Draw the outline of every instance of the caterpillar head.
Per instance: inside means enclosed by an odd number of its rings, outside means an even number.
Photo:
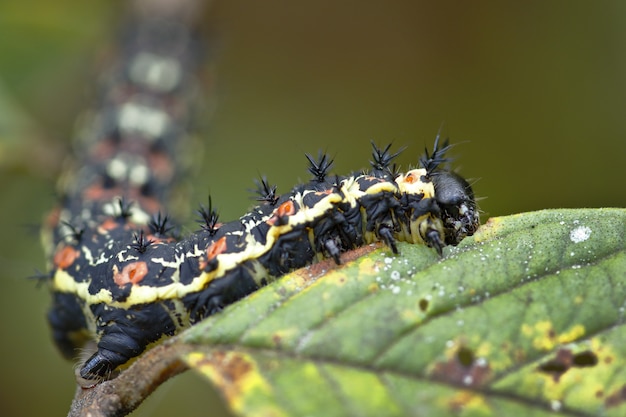
[[[479,213],[477,208],[473,191],[469,183],[463,178],[454,172],[446,171],[438,171],[431,174],[435,192],[435,198],[441,211],[441,217],[444,223],[446,238],[446,244],[457,245],[464,237],[473,235],[479,225]]]

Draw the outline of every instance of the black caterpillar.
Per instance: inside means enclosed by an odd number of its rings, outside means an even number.
[[[211,203],[199,210],[201,229],[180,239],[167,216],[162,215],[167,193],[177,176],[176,150],[185,136],[186,116],[191,106],[195,48],[189,27],[175,20],[145,19],[135,23],[125,40],[126,50],[120,65],[105,90],[104,109],[91,129],[97,134],[77,152],[84,165],[79,171],[69,171],[73,181],[62,182],[62,206],[49,217],[46,248],[50,248],[51,263],[49,281],[54,301],[48,317],[56,344],[68,358],[91,339],[97,343],[97,351],[83,363],[78,375],[85,387],[113,376],[119,367],[144,351],[146,347],[217,312],[287,272],[329,256],[339,263],[340,254],[368,243],[382,241],[397,254],[396,241],[424,243],[441,254],[444,246],[458,244],[465,236],[472,235],[480,222],[472,189],[463,177],[442,168],[449,145],[435,140],[433,151],[420,158],[420,167],[401,173],[391,163],[398,154],[374,145],[370,171],[346,176],[329,175],[333,161],[323,154],[316,159],[307,155],[312,180],[280,196],[264,178],[258,182],[258,205],[236,221],[221,223]]]

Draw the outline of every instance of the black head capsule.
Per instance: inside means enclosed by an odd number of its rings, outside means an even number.
[[[479,214],[477,208],[473,191],[469,183],[463,178],[454,172],[444,171],[437,171],[431,175],[435,191],[435,197],[438,205],[441,210],[441,218],[444,223],[446,244],[457,245],[464,237],[473,235],[479,225]]]

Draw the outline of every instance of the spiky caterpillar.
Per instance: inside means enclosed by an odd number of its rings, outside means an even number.
[[[86,319],[86,323],[74,321],[75,326],[88,328],[98,343],[98,351],[81,367],[80,376],[88,381],[109,377],[115,369],[140,353],[150,344],[172,334],[220,310],[287,272],[326,257],[332,257],[338,263],[340,253],[376,241],[383,241],[397,254],[396,240],[428,244],[440,253],[446,244],[456,244],[464,237],[473,233],[479,223],[471,186],[454,173],[438,169],[447,147],[439,149],[436,141],[433,155],[422,158],[422,168],[394,174],[389,168],[390,153],[374,147],[374,168],[370,172],[343,177],[326,175],[330,165],[325,155],[317,162],[309,158],[314,179],[282,196],[275,195],[275,188],[262,181],[261,204],[236,221],[219,224],[216,212],[210,207],[201,209],[202,229],[176,243],[161,233],[167,228],[165,222],[153,221],[149,235],[135,235],[134,242],[101,256],[109,260],[101,265],[87,265],[77,256],[72,264],[58,266],[53,279],[56,297],[70,298]],[[81,237],[90,240],[98,239],[97,235]],[[92,274],[89,269],[100,269]]]
[[[339,262],[341,253],[373,241],[383,241],[397,254],[396,241],[424,243],[441,252],[444,245],[455,244],[474,231],[479,221],[470,184],[455,174],[440,168],[448,146],[435,143],[434,151],[420,159],[421,168],[399,173],[389,166],[397,154],[375,147],[371,171],[342,177],[327,175],[332,163],[324,154],[318,160],[308,157],[313,180],[281,196],[263,180],[260,184],[260,204],[237,221],[221,223],[211,206],[201,209],[202,229],[180,240],[173,232],[168,218],[160,215],[177,172],[176,148],[184,137],[184,115],[190,105],[189,92],[194,86],[188,75],[194,63],[187,44],[157,42],[162,38],[186,40],[189,34],[185,26],[148,21],[131,31],[125,58],[106,89],[105,108],[90,131],[97,133],[77,148],[83,167],[78,173],[74,170],[62,185],[63,205],[50,219],[50,284],[54,301],[48,317],[58,346],[69,358],[88,340],[97,342],[97,351],[82,364],[78,374],[86,386],[107,378],[151,344],[173,334],[232,303],[287,272],[328,256]]]

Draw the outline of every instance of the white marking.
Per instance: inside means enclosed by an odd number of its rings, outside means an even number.
[[[128,252],[126,257],[124,256],[127,251],[123,250],[125,251],[122,251],[118,252],[117,256],[118,262],[123,262],[134,261],[139,260],[139,257],[132,255],[129,253]]]
[[[103,207],[103,212],[105,215],[114,216],[120,216],[121,214],[121,208],[118,200],[113,200],[113,202],[104,204]]]
[[[136,224],[141,224],[145,225],[149,223],[151,219],[151,216],[144,211],[138,208],[137,208],[133,210],[132,211],[130,220]]]
[[[166,267],[177,269],[178,269],[181,264],[185,261],[185,254],[174,254],[174,261],[168,262],[170,261],[167,261],[163,258],[151,258],[151,262],[160,264]]]
[[[107,264],[110,261],[111,257],[107,256],[103,253],[96,259],[96,263],[95,265]]]
[[[120,158],[116,157],[110,161],[107,165],[106,169],[107,173],[110,177],[119,181],[125,179],[127,175],[128,167],[126,163]]]
[[[84,255],[85,258],[90,265],[94,265],[95,264],[94,261],[93,256],[90,249],[86,246],[88,245],[82,245],[81,250]]]
[[[137,163],[137,165],[133,166],[130,170],[128,177],[131,183],[136,186],[140,186],[146,184],[150,177],[150,172],[146,165],[142,163]]]
[[[588,240],[592,232],[592,230],[588,227],[584,226],[580,226],[573,229],[570,233],[570,240],[575,243],[580,243],[585,241]]]
[[[118,124],[121,130],[132,133],[137,132],[141,132],[149,138],[155,138],[163,135],[169,123],[169,116],[161,110],[147,106],[129,102],[125,104],[119,109],[118,116]]]
[[[245,231],[249,231],[258,225],[256,224],[253,220],[243,221],[242,224],[244,227]]]
[[[174,59],[163,57],[150,53],[145,52],[137,55],[133,61],[130,68],[130,78],[137,83],[143,84],[154,90],[161,92],[168,92],[179,84],[181,77],[181,69],[179,63]]]

